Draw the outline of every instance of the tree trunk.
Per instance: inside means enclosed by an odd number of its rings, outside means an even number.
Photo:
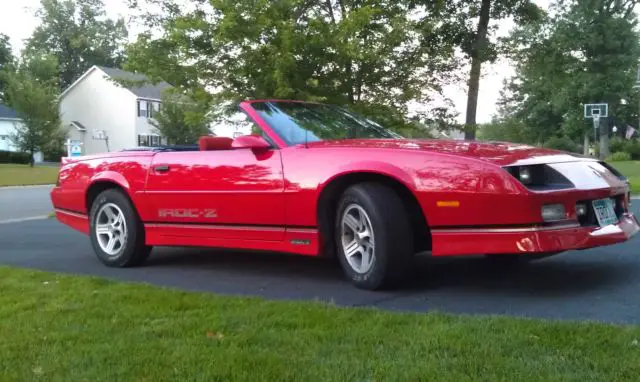
[[[490,12],[491,0],[482,0],[477,31],[471,54],[471,67],[468,85],[468,95],[465,126],[465,140],[475,140],[477,124],[476,120],[478,96],[482,62],[484,61],[485,53],[487,46],[487,36],[490,17]]]
[[[30,158],[29,163],[31,168],[35,167],[34,166],[34,149],[30,149],[32,150],[29,150]]]
[[[589,145],[590,143],[589,132],[585,132],[584,134],[583,145],[583,153],[585,156],[589,155]]]

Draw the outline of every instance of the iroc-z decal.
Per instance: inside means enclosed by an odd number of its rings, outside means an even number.
[[[158,213],[160,217],[164,218],[168,217],[175,218],[217,218],[217,209],[159,209]]]

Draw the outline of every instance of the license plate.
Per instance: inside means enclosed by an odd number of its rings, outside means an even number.
[[[592,202],[593,206],[598,222],[601,227],[617,223],[618,219],[616,215],[613,201],[610,199],[600,199]]]

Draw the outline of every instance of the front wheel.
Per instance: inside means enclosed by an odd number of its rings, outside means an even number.
[[[376,183],[361,183],[348,188],[341,197],[336,214],[335,234],[339,260],[346,275],[355,286],[362,289],[375,290],[398,285],[400,281],[405,280],[413,254],[413,234],[408,214],[399,196],[389,187]]]
[[[91,207],[90,214],[90,240],[95,253],[99,260],[104,264],[111,267],[126,267],[138,265],[144,261],[150,255],[151,247],[145,245],[144,228],[133,206],[126,195],[118,189],[107,189],[97,196]]]

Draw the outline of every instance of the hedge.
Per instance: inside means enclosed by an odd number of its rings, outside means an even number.
[[[4,151],[0,150],[0,163],[24,164],[29,164],[31,157],[29,153],[21,152]]]

